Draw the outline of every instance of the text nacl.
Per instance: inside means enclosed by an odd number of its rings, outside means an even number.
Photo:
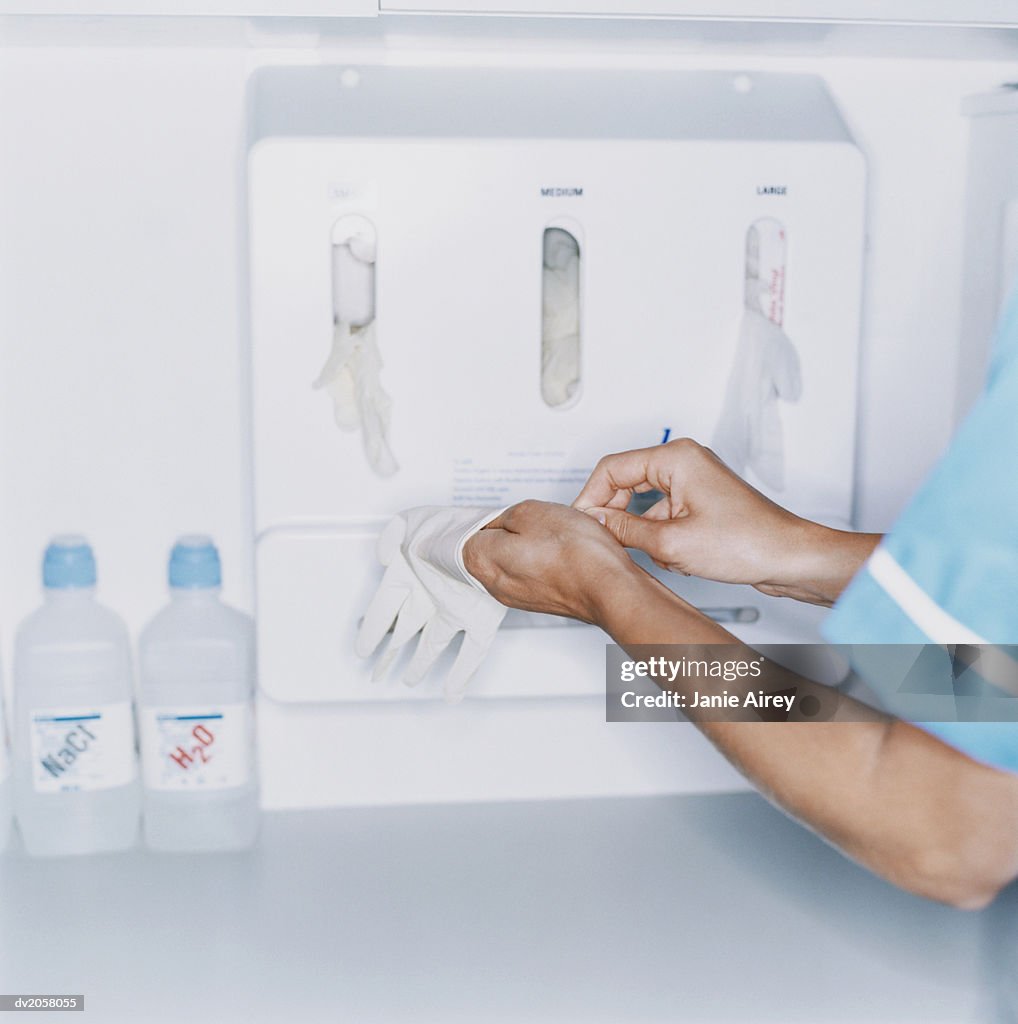
[[[88,750],[97,737],[87,727],[84,723],[80,723],[66,733],[63,746],[55,752],[48,754],[40,759],[42,766],[54,777],[59,777],[71,767],[81,754]]]

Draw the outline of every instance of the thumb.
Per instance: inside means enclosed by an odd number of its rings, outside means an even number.
[[[639,549],[659,561],[671,561],[666,555],[670,523],[648,519],[622,510],[596,507],[585,510],[585,513],[595,518],[606,527],[623,547]]]

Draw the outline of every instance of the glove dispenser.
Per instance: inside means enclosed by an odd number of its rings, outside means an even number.
[[[709,444],[730,403],[742,439],[749,407],[760,431],[780,427],[780,461],[765,459],[749,444],[743,470],[760,489],[794,511],[835,525],[848,523],[852,511],[858,338],[865,208],[865,165],[821,79],[809,75],[465,68],[365,67],[345,77],[341,66],[262,68],[253,78],[249,170],[252,410],[260,686],[278,701],[361,703],[441,700],[440,684],[405,687],[396,672],[378,683],[355,651],[358,623],[382,581],[376,540],[393,513],[421,506],[501,508],[525,498],[571,503],[601,455],[687,435]],[[604,636],[592,627],[509,614],[469,688],[467,700],[604,695]],[[784,643],[816,636],[823,611],[741,589],[669,576],[666,582],[692,603],[723,616],[750,643]],[[755,406],[744,398],[763,378],[775,399]],[[740,356],[752,321],[750,360]]]

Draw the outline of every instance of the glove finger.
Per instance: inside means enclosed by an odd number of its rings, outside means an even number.
[[[491,632],[480,635],[468,633],[464,635],[460,650],[445,680],[444,687],[444,700],[450,704],[456,704],[462,700],[465,690],[471,679],[487,655],[493,642],[495,633]]]
[[[432,619],[421,633],[416,649],[403,677],[403,681],[409,686],[415,686],[422,680],[455,636],[457,629],[441,619]]]
[[[745,414],[738,415],[726,414],[717,426],[711,440],[711,448],[725,465],[735,473],[741,475],[745,469],[750,447],[749,438],[752,428]]]
[[[427,624],[435,615],[437,610],[435,604],[422,586],[415,586],[400,610],[394,625],[391,643],[396,649],[401,648],[425,628]]]
[[[376,683],[382,681],[388,673],[392,664],[399,653],[401,645],[395,645],[391,637],[385,649],[376,661],[371,674],[372,682]]]
[[[343,372],[327,385],[326,389],[333,403],[333,416],[334,422],[339,429],[348,432],[356,430],[360,421],[360,414],[357,399],[348,374]]]
[[[386,676],[393,662],[408,642],[421,631],[436,612],[434,604],[422,587],[414,586],[398,612],[388,644],[376,664],[372,674],[373,681],[379,681]]]
[[[364,658],[369,657],[376,649],[386,634],[393,626],[403,605],[411,595],[411,589],[408,585],[388,583],[385,576],[370,603],[362,619],[354,648],[358,656]]]
[[[325,387],[337,377],[342,371],[348,371],[351,363],[356,356],[357,346],[352,336],[350,326],[340,321],[334,324],[332,348],[325,365],[313,384],[313,388],[318,389]]]
[[[776,351],[772,370],[774,387],[779,397],[787,401],[793,402],[798,400],[802,393],[801,366],[799,356],[794,344],[786,336],[782,336],[780,347]]]
[[[783,435],[777,400],[773,397],[761,407],[756,426],[753,457],[751,464],[754,471],[764,484],[776,490],[782,489],[784,480]]]
[[[402,515],[392,517],[383,529],[376,543],[376,552],[379,560],[383,566],[388,566],[392,563],[395,556],[400,552],[400,548],[406,533],[407,527],[406,521]],[[406,573],[410,574],[409,566]]]
[[[363,445],[370,465],[379,476],[386,477],[392,475],[399,469],[388,442],[385,418],[374,404],[365,404],[362,398],[359,421],[363,435]]]

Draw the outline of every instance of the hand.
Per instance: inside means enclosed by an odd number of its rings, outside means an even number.
[[[385,570],[379,587],[363,617],[357,637],[357,654],[368,658],[390,633],[384,651],[375,663],[373,678],[382,678],[404,648],[414,642],[414,653],[403,674],[404,682],[412,686],[420,682],[459,633],[463,634],[458,653],[445,678],[444,694],[448,703],[458,702],[492,644],[507,609],[464,577],[457,559],[459,542],[488,518],[493,510],[487,508],[422,506],[404,510],[391,519],[378,538],[377,555]]]
[[[752,585],[762,592],[823,604],[832,603],[873,547],[877,538],[831,530],[800,518],[772,502],[728,469],[710,450],[687,438],[664,445],[607,456],[600,461],[573,506],[602,521],[622,545],[646,552],[661,568],[714,580]],[[640,517],[625,511],[633,495],[654,489],[665,496]]]
[[[512,507],[467,541],[462,554],[467,569],[500,603],[523,610],[561,615],[592,623],[599,621],[605,603],[611,600],[620,583],[635,576],[645,576],[608,531],[594,519],[564,505],[533,501],[527,501]]]

